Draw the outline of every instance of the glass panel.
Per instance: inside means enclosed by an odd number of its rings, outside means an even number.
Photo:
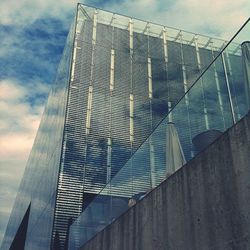
[[[142,199],[155,187],[184,164],[206,148],[228,128],[234,124],[234,115],[238,119],[248,112],[246,89],[249,90],[249,82],[245,83],[243,68],[247,62],[242,61],[242,46],[236,45],[231,42],[221,54],[215,51],[210,39],[200,39],[206,46],[199,50],[201,67],[205,67],[214,57],[215,59],[202,75],[197,64],[196,50],[191,46],[184,43],[182,45],[175,41],[169,42],[169,58],[171,62],[166,64],[162,52],[157,56],[157,48],[151,49],[153,65],[154,52],[157,58],[156,67],[152,66],[153,90],[153,100],[142,105],[150,111],[146,114],[150,121],[150,116],[156,118],[160,109],[155,107],[165,101],[164,112],[169,113],[159,124],[155,123],[155,128],[151,134],[130,158],[98,195],[71,227],[71,237],[70,246],[73,250],[75,244],[81,246],[98,232],[112,222],[131,207]],[[96,212],[100,216],[98,222],[90,223],[94,230],[89,230],[87,236],[79,240],[76,236],[83,233],[76,225],[86,228],[88,224],[83,221],[90,209],[97,212],[100,202],[103,210],[101,214]],[[183,64],[190,89],[180,100],[173,98],[174,94],[179,92],[180,97],[183,93]],[[145,71],[147,66],[147,46],[143,42],[144,56],[140,55]],[[148,95],[138,89],[136,93],[137,98],[143,103],[143,99],[147,99]],[[136,36],[135,49],[140,35],[144,41],[148,38],[141,34]],[[166,84],[166,91],[169,95],[169,99],[159,91],[164,91],[164,84]],[[168,110],[168,101],[175,105],[172,110]],[[160,77],[165,68],[168,73],[166,77]],[[140,79],[147,84],[146,71],[145,77]],[[135,124],[141,119],[139,114],[135,120]],[[161,72],[154,82],[153,76],[159,74],[156,72]],[[149,124],[145,123],[148,129],[153,129]],[[138,101],[135,97],[135,111]],[[161,66],[163,71],[157,71]],[[159,89],[153,88],[159,84]],[[162,82],[157,84],[160,78]],[[244,28],[241,33],[248,29]],[[203,43],[199,42],[198,47]]]

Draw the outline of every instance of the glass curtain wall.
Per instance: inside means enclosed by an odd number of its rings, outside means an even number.
[[[139,64],[133,65],[133,71],[137,67],[143,67],[132,73],[132,89],[127,90],[127,100],[130,96],[129,116],[130,126],[130,148],[132,152],[131,156],[125,164],[85,209],[79,218],[75,221],[70,230],[70,249],[76,249],[81,246],[132,206],[170,175],[176,171],[187,161],[203,150],[226,130],[247,113],[247,95],[244,90],[249,89],[249,83],[245,80],[249,75],[244,68],[249,67],[249,58],[243,60],[241,40],[239,40],[239,33],[220,54],[220,49],[225,46],[224,41],[218,48],[218,41],[208,38],[205,42],[196,35],[190,36],[188,41],[185,33],[180,30],[174,38],[165,39],[166,27],[157,33],[153,24],[145,23],[144,28],[136,29],[142,21],[138,21],[138,26],[130,19],[126,27],[129,31],[133,22],[133,54],[130,47],[126,53],[134,60],[138,59],[135,39],[141,37],[142,44]],[[141,116],[146,117],[147,131],[151,134],[139,148],[135,146],[136,134]],[[163,108],[168,114],[155,129],[156,119],[160,109],[155,109],[154,103],[163,103]],[[136,107],[140,107],[140,97],[143,102],[144,110],[137,111]],[[246,34],[249,27],[246,23],[242,32]],[[141,77],[144,85],[136,85]],[[111,167],[116,165],[111,156]],[[128,57],[127,71],[129,68],[130,62]],[[175,165],[176,159],[182,163]],[[182,94],[186,94],[178,102]],[[159,49],[154,51],[154,45]],[[156,95],[157,85],[159,93]],[[135,30],[140,30],[137,35]],[[132,150],[137,150],[134,154]]]

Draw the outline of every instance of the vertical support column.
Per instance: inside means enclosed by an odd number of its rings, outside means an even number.
[[[183,46],[183,36],[182,31],[180,31],[180,35],[181,49],[181,62],[182,66],[183,80],[185,96],[184,99],[185,99],[185,103],[187,111],[188,125],[189,136],[189,140],[191,151],[190,153],[191,159],[194,155],[193,147],[192,143],[192,139],[191,126],[190,115],[189,111],[190,107],[189,97],[189,93],[187,93],[188,89],[188,85],[186,73],[186,67],[184,59]]]
[[[168,55],[167,38],[167,31],[164,26],[162,33],[163,31],[163,40],[164,56],[165,66],[167,77],[167,81],[168,79]],[[169,89],[167,95],[168,101],[168,122],[172,122],[173,121],[172,118],[172,113],[170,113],[171,109],[172,103],[170,99],[170,96]]]
[[[129,96],[130,100],[130,136],[131,150],[132,152],[132,147],[134,139],[134,103],[133,86],[133,23],[132,19],[130,19],[129,24],[129,37],[130,55],[130,98]]]
[[[112,167],[112,134],[111,130],[112,122],[112,97],[114,89],[114,77],[115,63],[115,59],[114,40],[114,26],[112,26],[111,49],[110,68],[110,77],[109,88],[110,92],[109,93],[110,97],[109,112],[109,126],[108,130],[107,149],[107,168],[106,179],[106,183],[108,183],[111,181]],[[111,194],[111,182],[110,184],[110,196]],[[114,19],[114,15],[112,18],[112,22]],[[111,22],[110,26],[112,24]]]
[[[204,84],[202,76],[200,80],[201,82],[202,93],[203,99],[203,109],[205,122],[205,126],[208,131],[209,129],[209,125],[208,114],[207,110],[206,99],[204,89]],[[201,74],[201,63],[199,50],[198,43],[198,38],[196,35],[194,38],[194,41],[196,53],[198,68]]]
[[[183,47],[183,38],[182,31],[180,31],[180,35],[181,47],[181,56],[182,72],[183,79],[184,89],[185,94],[188,90],[188,87],[186,73],[186,67],[184,62]],[[188,96],[186,94],[185,97],[185,101],[189,104]]]
[[[167,35],[167,31],[165,27],[164,27],[162,31],[163,44],[164,56],[165,66],[166,72],[166,76],[167,80],[166,84],[168,84],[168,45],[167,40],[168,42]],[[172,111],[170,114],[172,104],[171,99],[169,88],[169,86],[167,90],[168,106],[168,122],[173,122]],[[166,153],[165,162],[165,166],[167,171],[167,154],[168,156],[167,147],[167,140],[168,140],[167,136],[168,132],[167,131],[167,126],[166,129],[166,136],[165,155]],[[163,177],[162,175],[161,178],[163,178],[167,175],[166,174],[165,172]]]
[[[231,85],[232,90],[233,88],[234,93],[236,93],[235,86],[233,83],[233,76],[232,78],[233,74],[232,71],[231,62],[229,56],[227,52],[227,50],[224,51],[225,59],[224,57],[226,64],[227,62],[228,67],[228,71],[227,71],[230,78],[232,84]],[[238,121],[241,117],[239,109],[239,106],[237,101],[237,97],[235,96],[234,100],[235,106],[234,104],[234,109],[237,115]]]
[[[228,94],[231,110],[233,123],[235,124],[236,122],[235,113],[233,104],[232,99],[231,91],[228,78],[228,73],[226,68],[224,56],[224,52],[223,51],[221,55],[222,59],[223,66],[225,77],[226,83]]]
[[[147,35],[147,53],[148,57],[147,61],[148,81],[148,95],[150,107],[150,132],[154,131],[153,130],[153,121],[152,102],[153,94],[152,75],[152,71],[151,56],[149,42],[149,35],[150,31],[149,29],[149,25],[148,23],[146,27]],[[153,140],[151,135],[149,138],[149,147],[150,167],[150,176],[151,188],[154,188],[156,185],[156,179],[155,160],[155,153]]]
[[[110,61],[110,73],[109,92],[109,96],[110,100],[109,107],[109,125],[108,129],[107,148],[107,159],[106,180],[106,184],[109,185],[109,191],[108,195],[110,196],[109,204],[110,202],[109,208],[110,206],[109,213],[109,220],[112,221],[113,215],[113,209],[112,188],[112,181],[111,183],[112,175],[112,98],[115,85],[114,83],[115,79],[114,80],[115,60],[114,39],[114,25],[112,24],[115,19],[115,14],[113,14],[110,24],[112,28],[111,41],[111,51],[110,56],[111,54]]]
[[[195,34],[194,41],[196,53],[197,62],[198,68],[201,72],[201,62],[199,50],[198,43],[198,38]]]
[[[130,146],[130,150],[131,156],[132,157],[133,152],[134,132],[134,104],[133,85],[133,20],[131,19],[130,18],[128,27],[129,31],[129,38],[130,58],[130,87],[129,106],[129,120],[130,118],[129,125],[130,123],[129,128]],[[133,174],[133,163],[132,159],[131,157],[130,163],[131,164],[130,168],[131,174],[130,172],[131,178],[131,188],[132,186],[131,192],[133,196],[134,184],[133,179],[134,181]]]
[[[112,96],[114,88],[114,70],[115,56],[115,52],[113,48],[113,29],[112,31],[112,45],[111,54],[110,71],[110,83],[109,87],[110,91],[110,99],[109,116],[109,128],[108,147],[107,164],[107,184],[109,179],[110,181],[111,175],[111,161],[112,143],[111,135],[112,117]],[[110,175],[108,178],[108,174]]]
[[[130,164],[131,186],[131,192],[133,196],[134,185],[133,168],[133,162],[132,158],[133,150],[134,132],[134,95],[132,94],[130,94],[129,109],[130,128],[129,134],[130,136]]]
[[[82,49],[78,47],[77,48],[77,44],[76,39],[74,41],[73,55],[72,59],[71,76],[71,82],[74,81],[75,70],[76,56],[77,49]],[[80,19],[80,12],[81,11],[77,10],[77,14],[75,31],[75,38],[80,34],[81,25],[83,21],[84,20]]]
[[[91,120],[92,104],[92,100],[93,90],[93,86],[91,85],[89,86],[88,95],[87,111],[86,120],[86,135],[88,135],[90,131],[91,124]]]
[[[130,19],[129,24],[129,43],[130,51],[130,55],[133,54],[133,23],[132,19]]]
[[[92,52],[91,65],[90,80],[90,84],[94,83],[93,82],[93,76],[94,60],[95,49],[96,43],[96,36],[97,20],[97,11],[95,11],[93,19],[93,26],[92,41]]]
[[[91,120],[92,104],[93,86],[93,78],[94,64],[94,60],[96,41],[96,36],[97,18],[97,11],[95,11],[93,18],[93,24],[92,43],[92,55],[91,60],[90,77],[90,81],[88,95],[88,99],[86,121],[86,136],[89,134],[91,126]],[[86,142],[87,144],[87,140],[86,138]]]
[[[220,85],[219,80],[218,73],[216,68],[216,64],[214,61],[213,66],[213,68],[215,80],[217,93],[219,104],[219,106],[221,114],[223,121],[223,128],[225,131],[226,126],[225,123],[224,114],[224,110],[222,98]],[[212,39],[211,42],[211,49],[213,61],[215,58],[214,51],[214,47]]]
[[[168,56],[167,41],[167,32],[165,28],[163,28],[163,41],[164,51],[164,55],[165,63],[168,63]]]
[[[75,70],[76,56],[76,50],[77,52],[76,45],[76,41],[74,41],[74,45],[73,54],[72,63],[71,78],[71,82],[74,81]]]
[[[152,94],[153,92],[152,87],[152,70],[151,63],[151,59],[152,58],[148,57],[148,87],[149,99],[152,100]]]
[[[107,153],[107,174],[106,183],[109,183],[111,179],[111,163],[112,147],[112,141],[110,137],[108,139],[107,146],[108,144]]]
[[[156,187],[156,178],[155,161],[155,152],[154,145],[152,139],[152,134],[149,139],[150,153],[150,164],[151,180],[151,188],[152,188]]]
[[[111,57],[110,72],[110,93],[111,91],[111,94],[114,89],[114,72],[115,56],[115,51],[112,47],[111,52]]]
[[[130,110],[129,114],[131,115],[129,115],[130,119],[130,141],[132,145],[134,138],[134,95],[132,94],[130,94]]]

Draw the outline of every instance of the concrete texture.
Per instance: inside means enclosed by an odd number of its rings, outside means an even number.
[[[250,249],[250,114],[249,114],[232,128],[227,131],[209,147],[177,172],[166,180],[137,204],[88,242],[81,250],[187,250],[201,250],[212,249],[225,250],[229,249],[242,250]]]

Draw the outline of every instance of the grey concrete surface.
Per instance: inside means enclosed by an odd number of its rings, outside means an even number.
[[[129,210],[108,227],[98,234],[80,250],[178,250],[235,250],[250,250],[250,113],[245,118],[226,132],[210,146],[177,172],[166,180],[136,205]]]

